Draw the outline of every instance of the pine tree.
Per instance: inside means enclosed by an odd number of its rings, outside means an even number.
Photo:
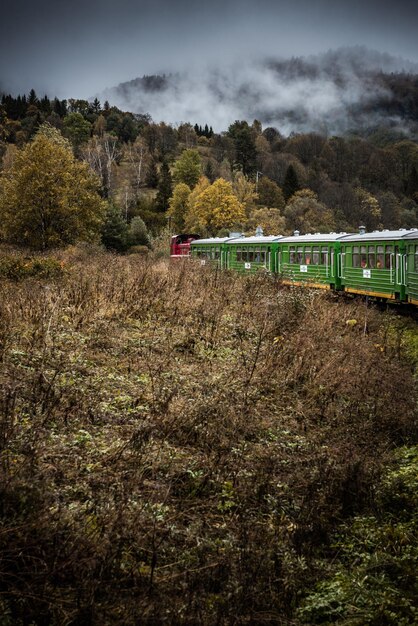
[[[286,203],[300,188],[298,177],[293,165],[290,164],[287,169],[283,186],[283,193]]]
[[[107,210],[102,230],[101,237],[103,245],[108,249],[113,250],[118,252],[122,252],[126,250],[127,246],[128,227],[118,207],[112,204],[110,204]]]
[[[213,183],[216,177],[214,168],[213,164],[211,160],[208,160],[205,166],[204,171],[204,175],[208,178],[211,183]]]
[[[31,89],[29,94],[28,101],[29,105],[35,105],[38,103],[38,99],[36,93],[34,89]]]
[[[157,167],[155,159],[152,159],[148,165],[146,174],[145,178],[145,182],[146,186],[155,189],[158,185],[159,179]]]
[[[164,160],[161,167],[159,184],[158,185],[158,192],[156,198],[156,209],[159,211],[166,211],[168,207],[170,198],[172,194],[172,179],[170,171],[168,164],[166,160]]]
[[[148,246],[150,245],[150,239],[148,231],[146,226],[143,220],[140,216],[135,216],[132,220],[129,226],[127,237],[127,241],[129,246],[135,246],[139,245]]]
[[[418,194],[418,174],[417,170],[415,166],[413,166],[409,174],[406,187],[406,191],[407,195],[411,197],[415,197],[416,194]]]

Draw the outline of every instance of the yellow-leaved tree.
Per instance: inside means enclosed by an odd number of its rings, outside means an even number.
[[[319,201],[317,196],[311,189],[303,189],[298,191],[289,199],[284,212],[286,219],[286,226],[291,231],[298,230],[301,234],[318,232],[325,233],[335,230],[335,218],[332,211]]]
[[[11,166],[3,171],[0,177],[0,226],[2,238],[6,241],[26,245],[36,249],[45,249],[73,243],[80,240],[87,241],[95,241],[99,239],[106,206],[98,192],[99,186],[98,181],[87,164],[77,161],[69,144],[56,129],[49,125],[43,125],[33,140],[15,154]]]
[[[278,235],[286,233],[286,218],[281,213],[279,209],[275,208],[262,207],[253,210],[251,213],[246,225],[246,233],[253,234],[258,226],[262,227],[264,235]]]
[[[233,192],[232,184],[220,178],[206,188],[196,197],[194,202],[189,201],[189,208],[186,220],[186,227],[192,230],[214,234],[221,229],[234,228],[243,224],[246,220],[245,210],[243,205],[236,197]]]

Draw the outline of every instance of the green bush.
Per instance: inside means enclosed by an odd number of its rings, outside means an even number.
[[[383,478],[377,493],[377,509],[376,515],[356,517],[351,525],[345,524],[334,546],[339,556],[332,576],[318,585],[316,591],[308,595],[299,611],[299,616],[305,624],[343,624],[347,626],[404,626],[417,623],[418,615],[418,546],[416,541],[418,526],[418,447],[400,449],[396,454],[397,464]]]

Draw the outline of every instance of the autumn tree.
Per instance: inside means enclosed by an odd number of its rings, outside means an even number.
[[[190,148],[196,145],[197,141],[197,137],[196,132],[192,125],[189,123],[184,123],[179,126],[177,130],[178,136],[179,141],[185,144],[186,148]]]
[[[373,230],[381,226],[382,212],[376,197],[364,189],[358,187],[355,191],[355,201],[352,207],[351,222],[354,228],[361,224],[365,226],[368,231]]]
[[[285,209],[284,214],[286,218],[286,225],[288,229],[292,231],[297,230],[301,233],[308,233],[319,232],[326,233],[335,230],[335,219],[332,211],[319,201],[317,195],[312,191],[308,189],[304,189],[296,192],[288,203]]]
[[[169,201],[168,215],[172,218],[172,226],[175,231],[182,232],[185,226],[185,217],[189,207],[189,198],[191,191],[189,186],[184,183],[180,183],[175,186],[172,196]]]
[[[277,184],[266,176],[262,176],[258,183],[258,197],[257,204],[266,207],[274,208],[282,210],[285,206],[285,202],[282,190]]]
[[[173,168],[173,180],[176,184],[180,183],[184,183],[192,189],[197,183],[201,175],[201,161],[200,156],[197,150],[189,149],[183,151],[179,159],[175,161]]]
[[[226,229],[235,227],[244,223],[246,219],[244,207],[234,195],[232,185],[223,179],[219,179],[209,186],[196,198],[196,202],[190,206],[186,218],[186,228],[192,231],[203,232],[214,234],[221,229]]]
[[[261,226],[265,235],[278,235],[286,233],[286,219],[282,214],[280,210],[276,208],[262,207],[253,210],[250,215],[246,225],[246,233],[254,234],[257,227]]]
[[[234,177],[234,180],[232,185],[234,194],[243,206],[245,210],[247,217],[251,211],[255,206],[258,197],[255,184],[249,180],[242,172],[237,172]]]
[[[113,176],[116,162],[120,154],[117,138],[105,132],[103,136],[93,136],[80,151],[82,158],[87,161],[92,169],[97,175],[101,182],[103,197],[110,197],[113,187]]]
[[[105,206],[98,193],[99,187],[97,179],[86,164],[76,160],[69,144],[56,129],[44,125],[33,140],[15,154],[12,166],[1,174],[0,181],[0,217],[2,233],[4,240],[26,245],[38,249],[44,249],[73,243],[79,240],[93,241],[98,239],[105,210]]]

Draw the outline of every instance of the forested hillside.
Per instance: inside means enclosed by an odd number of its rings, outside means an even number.
[[[33,90],[26,96],[2,95],[0,114],[0,150],[4,180],[13,166],[16,155],[32,141],[41,126],[46,123],[59,131],[68,141],[77,161],[84,161],[97,177],[99,194],[107,206],[104,226],[98,235],[110,247],[123,250],[132,245],[148,245],[148,234],[154,235],[168,225],[172,231],[190,230],[206,234],[225,233],[232,228],[251,233],[259,223],[267,234],[288,233],[296,229],[303,231],[355,231],[362,222],[368,229],[417,227],[418,201],[418,144],[406,134],[387,125],[362,133],[334,136],[313,132],[283,135],[278,128],[263,125],[258,121],[232,121],[226,131],[216,133],[209,123],[203,126],[192,121],[175,126],[163,122],[155,123],[149,115],[124,112],[106,102],[41,98]],[[416,116],[416,76],[391,75],[381,79],[393,83],[393,90],[398,96],[385,104],[381,100],[379,108],[394,109],[402,119],[408,106],[410,117]],[[134,217],[142,230],[140,237],[126,234]],[[219,204],[225,207],[216,217],[213,212]]]

